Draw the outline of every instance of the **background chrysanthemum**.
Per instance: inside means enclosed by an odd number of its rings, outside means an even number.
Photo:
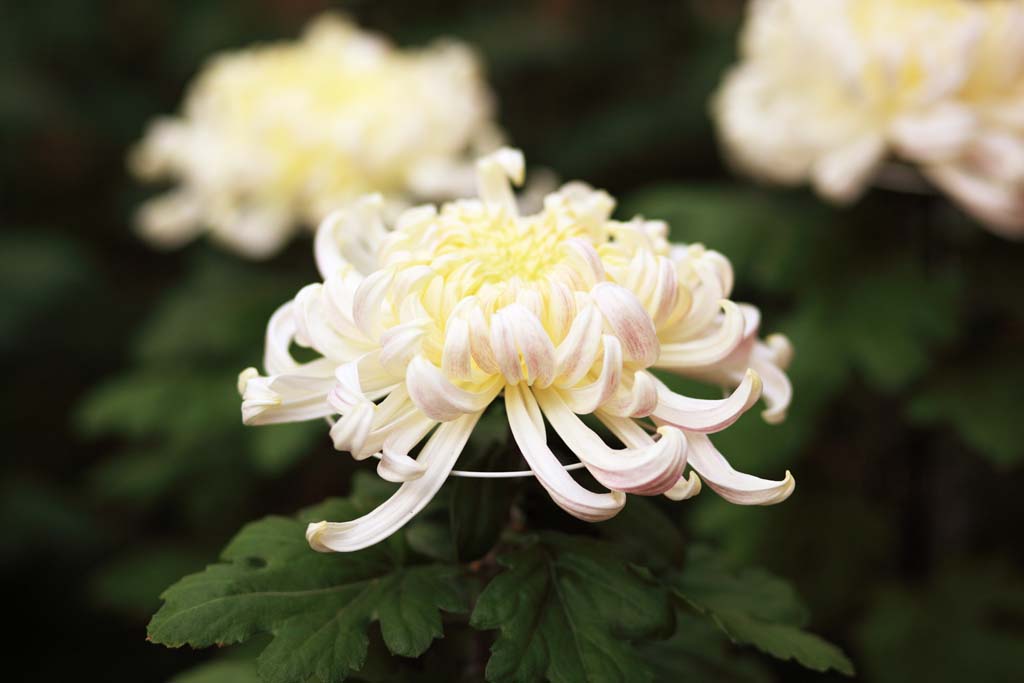
[[[712,106],[727,156],[742,170],[764,179],[785,183],[811,182],[822,195],[841,203],[858,197],[892,159],[909,162],[989,228],[1006,236],[1024,235],[1024,3],[1014,0],[823,0],[753,0],[740,43],[741,60],[727,75]]]
[[[179,116],[155,120],[131,156],[131,168],[140,179],[171,179],[175,189],[144,204],[137,217],[142,234],[157,245],[174,246],[207,229],[222,243],[250,257],[264,257],[278,250],[289,235],[300,226],[312,227],[331,210],[367,192],[379,192],[398,206],[412,197],[456,196],[471,190],[471,172],[464,166],[469,154],[495,145],[498,134],[492,119],[492,101],[478,57],[464,44],[446,40],[422,49],[400,50],[382,37],[359,29],[341,15],[327,14],[315,19],[297,41],[261,45],[213,56],[190,85]]]

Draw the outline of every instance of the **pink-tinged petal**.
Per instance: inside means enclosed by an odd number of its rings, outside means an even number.
[[[700,478],[695,472],[691,471],[688,477],[681,477],[673,487],[664,493],[666,497],[672,500],[677,501],[685,500],[693,497],[700,493],[702,487]]]
[[[702,368],[713,365],[727,358],[744,340],[745,321],[743,313],[739,306],[724,298],[720,303],[723,310],[723,315],[717,327],[704,337],[684,342],[664,343],[661,348],[661,355],[655,367],[677,371]]]
[[[539,319],[522,304],[515,303],[507,306],[492,315],[491,326],[491,344],[500,367],[508,382],[513,383],[522,381],[542,387],[550,384],[555,375],[556,353],[554,346]]]
[[[549,278],[548,283],[550,290],[545,311],[546,317],[545,323],[551,331],[551,338],[557,344],[564,340],[572,325],[577,312],[575,298],[572,291],[562,282],[554,278]],[[562,368],[559,362],[558,367]]]
[[[788,470],[782,482],[763,479],[734,470],[725,458],[713,445],[707,435],[694,433],[685,433],[689,446],[688,463],[716,493],[729,502],[742,505],[769,505],[779,503],[788,498],[795,488],[795,481]]]
[[[668,259],[664,257],[658,257],[656,285],[650,301],[648,309],[656,328],[665,323],[676,309],[679,297],[680,288],[677,277],[675,265]]]
[[[652,415],[660,421],[689,431],[712,433],[720,431],[731,425],[744,413],[759,400],[762,390],[762,382],[757,372],[751,370],[747,370],[742,381],[729,397],[717,400],[691,398],[674,393],[661,382],[658,387],[659,403]]]
[[[774,335],[768,339],[775,344],[775,349],[770,345],[758,343],[751,354],[750,367],[760,375],[763,385],[762,396],[767,407],[761,414],[763,419],[770,424],[777,424],[784,421],[791,401],[793,392],[791,382],[781,366],[788,364],[788,359],[792,352],[788,340],[780,335]],[[786,363],[779,363],[779,359],[784,359]]]
[[[253,377],[251,373],[247,373],[242,399],[242,412],[243,422],[248,425],[256,425],[303,421],[325,417],[333,412],[327,400],[327,395],[334,383],[333,377],[324,377],[293,375],[279,375],[267,377]]]
[[[672,427],[659,428],[660,439],[656,441],[645,433],[642,446],[622,449],[612,449],[571,411],[555,390],[542,390],[533,392],[542,411],[564,442],[600,483],[613,490],[644,495],[658,495],[673,486],[680,476],[686,462],[686,442],[682,432]]]
[[[632,383],[624,380],[610,399],[600,406],[601,411],[613,416],[639,418],[651,415],[658,405],[658,381],[649,373],[645,371],[639,371],[634,374]]]
[[[677,322],[665,325],[662,334],[665,341],[683,341],[703,333],[719,314],[721,300],[727,297],[726,286],[732,282],[725,282],[720,268],[713,259],[708,259],[710,252],[703,252],[699,260],[691,266],[699,281],[699,285],[692,290],[692,299],[684,316]],[[685,265],[688,261],[691,248],[674,248],[676,259],[682,267],[688,270],[690,266]]]
[[[494,351],[491,345],[491,333],[481,310],[475,306],[469,309],[467,321],[470,329],[470,348],[473,359],[484,373],[493,374],[500,371]]]
[[[612,283],[600,283],[591,290],[591,295],[611,329],[622,343],[625,360],[637,363],[642,367],[648,367],[658,360],[660,346],[653,321],[636,297],[626,289]]]
[[[448,321],[442,353],[442,372],[447,376],[459,380],[468,380],[472,374],[472,358],[469,325],[464,319],[453,316]]]
[[[598,378],[591,383],[581,387],[569,386],[561,390],[562,396],[576,414],[591,414],[612,397],[619,385],[622,377],[622,357],[621,344],[616,337],[609,335],[602,335],[604,351],[601,370]]]
[[[590,370],[597,358],[602,346],[601,330],[602,322],[597,310],[594,306],[588,305],[583,307],[573,321],[566,337],[557,347],[555,357],[556,368],[559,376],[557,382],[558,386],[575,386]]]
[[[529,389],[518,385],[505,387],[505,401],[510,427],[517,445],[540,483],[548,492],[554,502],[572,515],[586,521],[600,521],[611,518],[621,510],[627,497],[622,492],[594,493],[580,486],[563,467],[548,447],[539,410]]]
[[[349,552],[359,550],[380,542],[405,525],[429,503],[443,484],[454,466],[479,418],[479,414],[463,415],[453,421],[440,425],[419,454],[418,462],[424,469],[422,476],[406,482],[387,500],[370,513],[354,520],[343,522],[331,522],[323,521],[310,524],[307,529],[306,538],[312,548],[320,552]]]
[[[506,316],[495,314],[490,317],[490,346],[501,374],[506,382],[510,384],[516,384],[525,379],[519,353],[516,347],[514,332],[511,320]]]
[[[410,362],[406,375],[406,385],[410,398],[423,413],[432,419],[444,422],[453,420],[463,415],[479,412],[485,409],[497,395],[501,387],[497,381],[492,381],[475,392],[468,391],[452,384],[436,366],[421,356],[417,356]]]
[[[570,269],[578,289],[583,290],[589,289],[607,278],[602,260],[592,244],[588,241],[580,238],[572,238],[565,241],[562,246],[575,268]]]

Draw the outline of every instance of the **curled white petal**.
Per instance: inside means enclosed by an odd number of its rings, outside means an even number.
[[[686,442],[681,431],[673,427],[659,427],[660,440],[655,441],[648,437],[642,447],[619,449],[611,449],[567,407],[555,390],[538,390],[535,395],[541,409],[563,441],[600,483],[614,490],[645,495],[656,495],[668,490],[679,479],[686,462]]]
[[[423,475],[405,483],[386,501],[369,513],[354,520],[339,522],[322,521],[309,524],[306,533],[307,540],[313,549],[320,552],[351,552],[373,545],[386,538],[409,522],[434,496],[443,484],[465,446],[471,432],[479,418],[479,414],[470,414],[440,425],[423,448],[418,460],[424,469]]]
[[[406,385],[411,399],[424,414],[433,419],[443,422],[453,420],[463,415],[480,412],[491,402],[500,390],[500,386],[494,382],[474,392],[455,386],[444,375],[440,369],[421,356],[417,356],[410,362],[406,377]]]
[[[242,396],[242,415],[244,424],[257,425],[301,421],[325,417],[333,412],[327,401],[327,395],[334,383],[333,377],[324,377],[293,375],[277,375],[268,377],[247,377]]]
[[[509,422],[513,436],[523,455],[538,480],[550,495],[555,503],[574,516],[587,521],[599,521],[610,518],[619,512],[625,503],[625,496],[622,492],[594,493],[580,486],[564,469],[547,445],[542,425],[538,426],[532,413],[540,415],[530,390],[520,385],[507,387],[505,391],[505,401]]]
[[[707,435],[687,432],[686,439],[689,445],[688,463],[715,492],[729,502],[742,505],[770,505],[782,502],[789,497],[795,488],[795,481],[788,470],[782,482],[763,479],[734,470],[725,458],[713,445]]]
[[[700,493],[702,487],[700,478],[695,472],[691,471],[688,477],[681,477],[675,485],[663,494],[668,498],[675,501],[686,500],[695,496]]]
[[[740,308],[731,301],[723,299],[720,303],[723,311],[722,319],[715,330],[703,337],[690,341],[666,343],[662,345],[661,354],[656,366],[678,371],[693,368],[700,368],[713,365],[729,356],[744,339],[744,317]]]
[[[717,400],[699,399],[682,396],[673,392],[661,382],[658,387],[659,403],[653,413],[654,417],[663,422],[690,431],[709,433],[720,431],[732,424],[744,413],[757,402],[761,395],[762,383],[759,374],[753,370],[747,370],[743,380],[728,398]]]

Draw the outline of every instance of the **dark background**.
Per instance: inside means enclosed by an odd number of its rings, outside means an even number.
[[[532,166],[549,166],[567,179],[582,177],[620,198],[620,212],[670,220],[677,241],[702,241],[734,260],[739,298],[763,307],[766,332],[783,331],[795,342],[795,401],[788,423],[768,428],[751,414],[717,442],[738,467],[772,478],[791,468],[799,484],[793,498],[776,508],[740,509],[707,493],[670,509],[691,536],[720,545],[737,564],[758,563],[794,581],[813,609],[814,628],[845,647],[865,681],[1024,681],[1024,501],[1024,388],[1024,246],[993,238],[937,196],[905,196],[876,189],[850,210],[828,208],[807,192],[754,187],[724,167],[707,114],[707,100],[733,56],[741,2],[605,3],[559,0],[495,4],[468,2],[354,2],[343,6],[360,22],[408,46],[451,34],[478,46],[498,97],[500,122]],[[131,232],[131,211],[154,189],[137,186],[126,174],[124,155],[152,116],[176,111],[185,85],[209,54],[263,40],[294,37],[323,2],[102,2],[39,0],[7,7],[0,25],[0,334],[4,457],[0,513],[8,658],[16,680],[55,681],[85,674],[103,681],[165,681],[209,656],[146,644],[144,627],[164,586],[209,562],[242,522],[270,513],[288,513],[345,490],[357,465],[334,453],[320,425],[247,430],[240,423],[234,377],[260,359],[264,323],[275,307],[316,276],[306,236],[268,264],[250,264],[202,242],[171,254],[152,251]],[[830,678],[765,660],[766,676],[788,681]]]

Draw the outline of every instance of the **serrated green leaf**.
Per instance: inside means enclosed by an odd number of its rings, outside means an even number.
[[[641,650],[654,672],[656,683],[679,683],[683,681],[712,681],[716,683],[767,683],[773,679],[758,661],[741,655],[721,630],[701,616],[686,612],[680,612],[676,614],[677,626],[675,635],[670,639],[644,644]]]
[[[352,519],[371,507],[358,504],[359,494],[352,499],[331,501],[300,513],[299,518],[270,517],[247,526],[225,547],[221,563],[207,567],[206,571],[186,577],[163,593],[165,603],[149,624],[150,640],[173,647],[187,644],[197,647],[242,642],[264,631],[275,636],[257,660],[260,674],[268,683],[288,683],[311,680],[325,683],[341,680],[362,667],[367,655],[369,624],[379,621],[385,644],[392,653],[408,657],[419,656],[442,631],[440,611],[459,612],[467,610],[458,568],[448,564],[407,566],[401,536],[359,552],[338,555],[316,553],[309,548],[304,535],[306,522],[323,519]]]
[[[755,618],[765,621],[803,627],[809,621],[809,612],[790,584],[760,569],[747,568],[732,572],[726,562],[706,547],[698,546],[690,549],[682,572],[675,576],[672,584],[677,593],[704,610],[715,612],[731,611],[748,612]]]
[[[634,644],[638,640],[665,634],[673,623],[670,603],[662,589],[633,572],[619,556],[614,545],[549,532],[530,545],[498,557],[506,570],[492,580],[479,597],[470,622],[475,629],[501,629],[486,668],[486,678],[493,683],[551,680],[555,683],[613,681],[652,681],[652,675]]]
[[[677,596],[706,615],[735,642],[752,645],[761,651],[781,659],[794,659],[802,665],[817,671],[833,670],[853,676],[853,665],[840,649],[817,636],[802,630],[808,618],[806,609],[795,592],[787,583],[760,570],[747,569],[733,574],[712,552],[704,548],[694,548],[689,554],[683,570],[668,580]]]

